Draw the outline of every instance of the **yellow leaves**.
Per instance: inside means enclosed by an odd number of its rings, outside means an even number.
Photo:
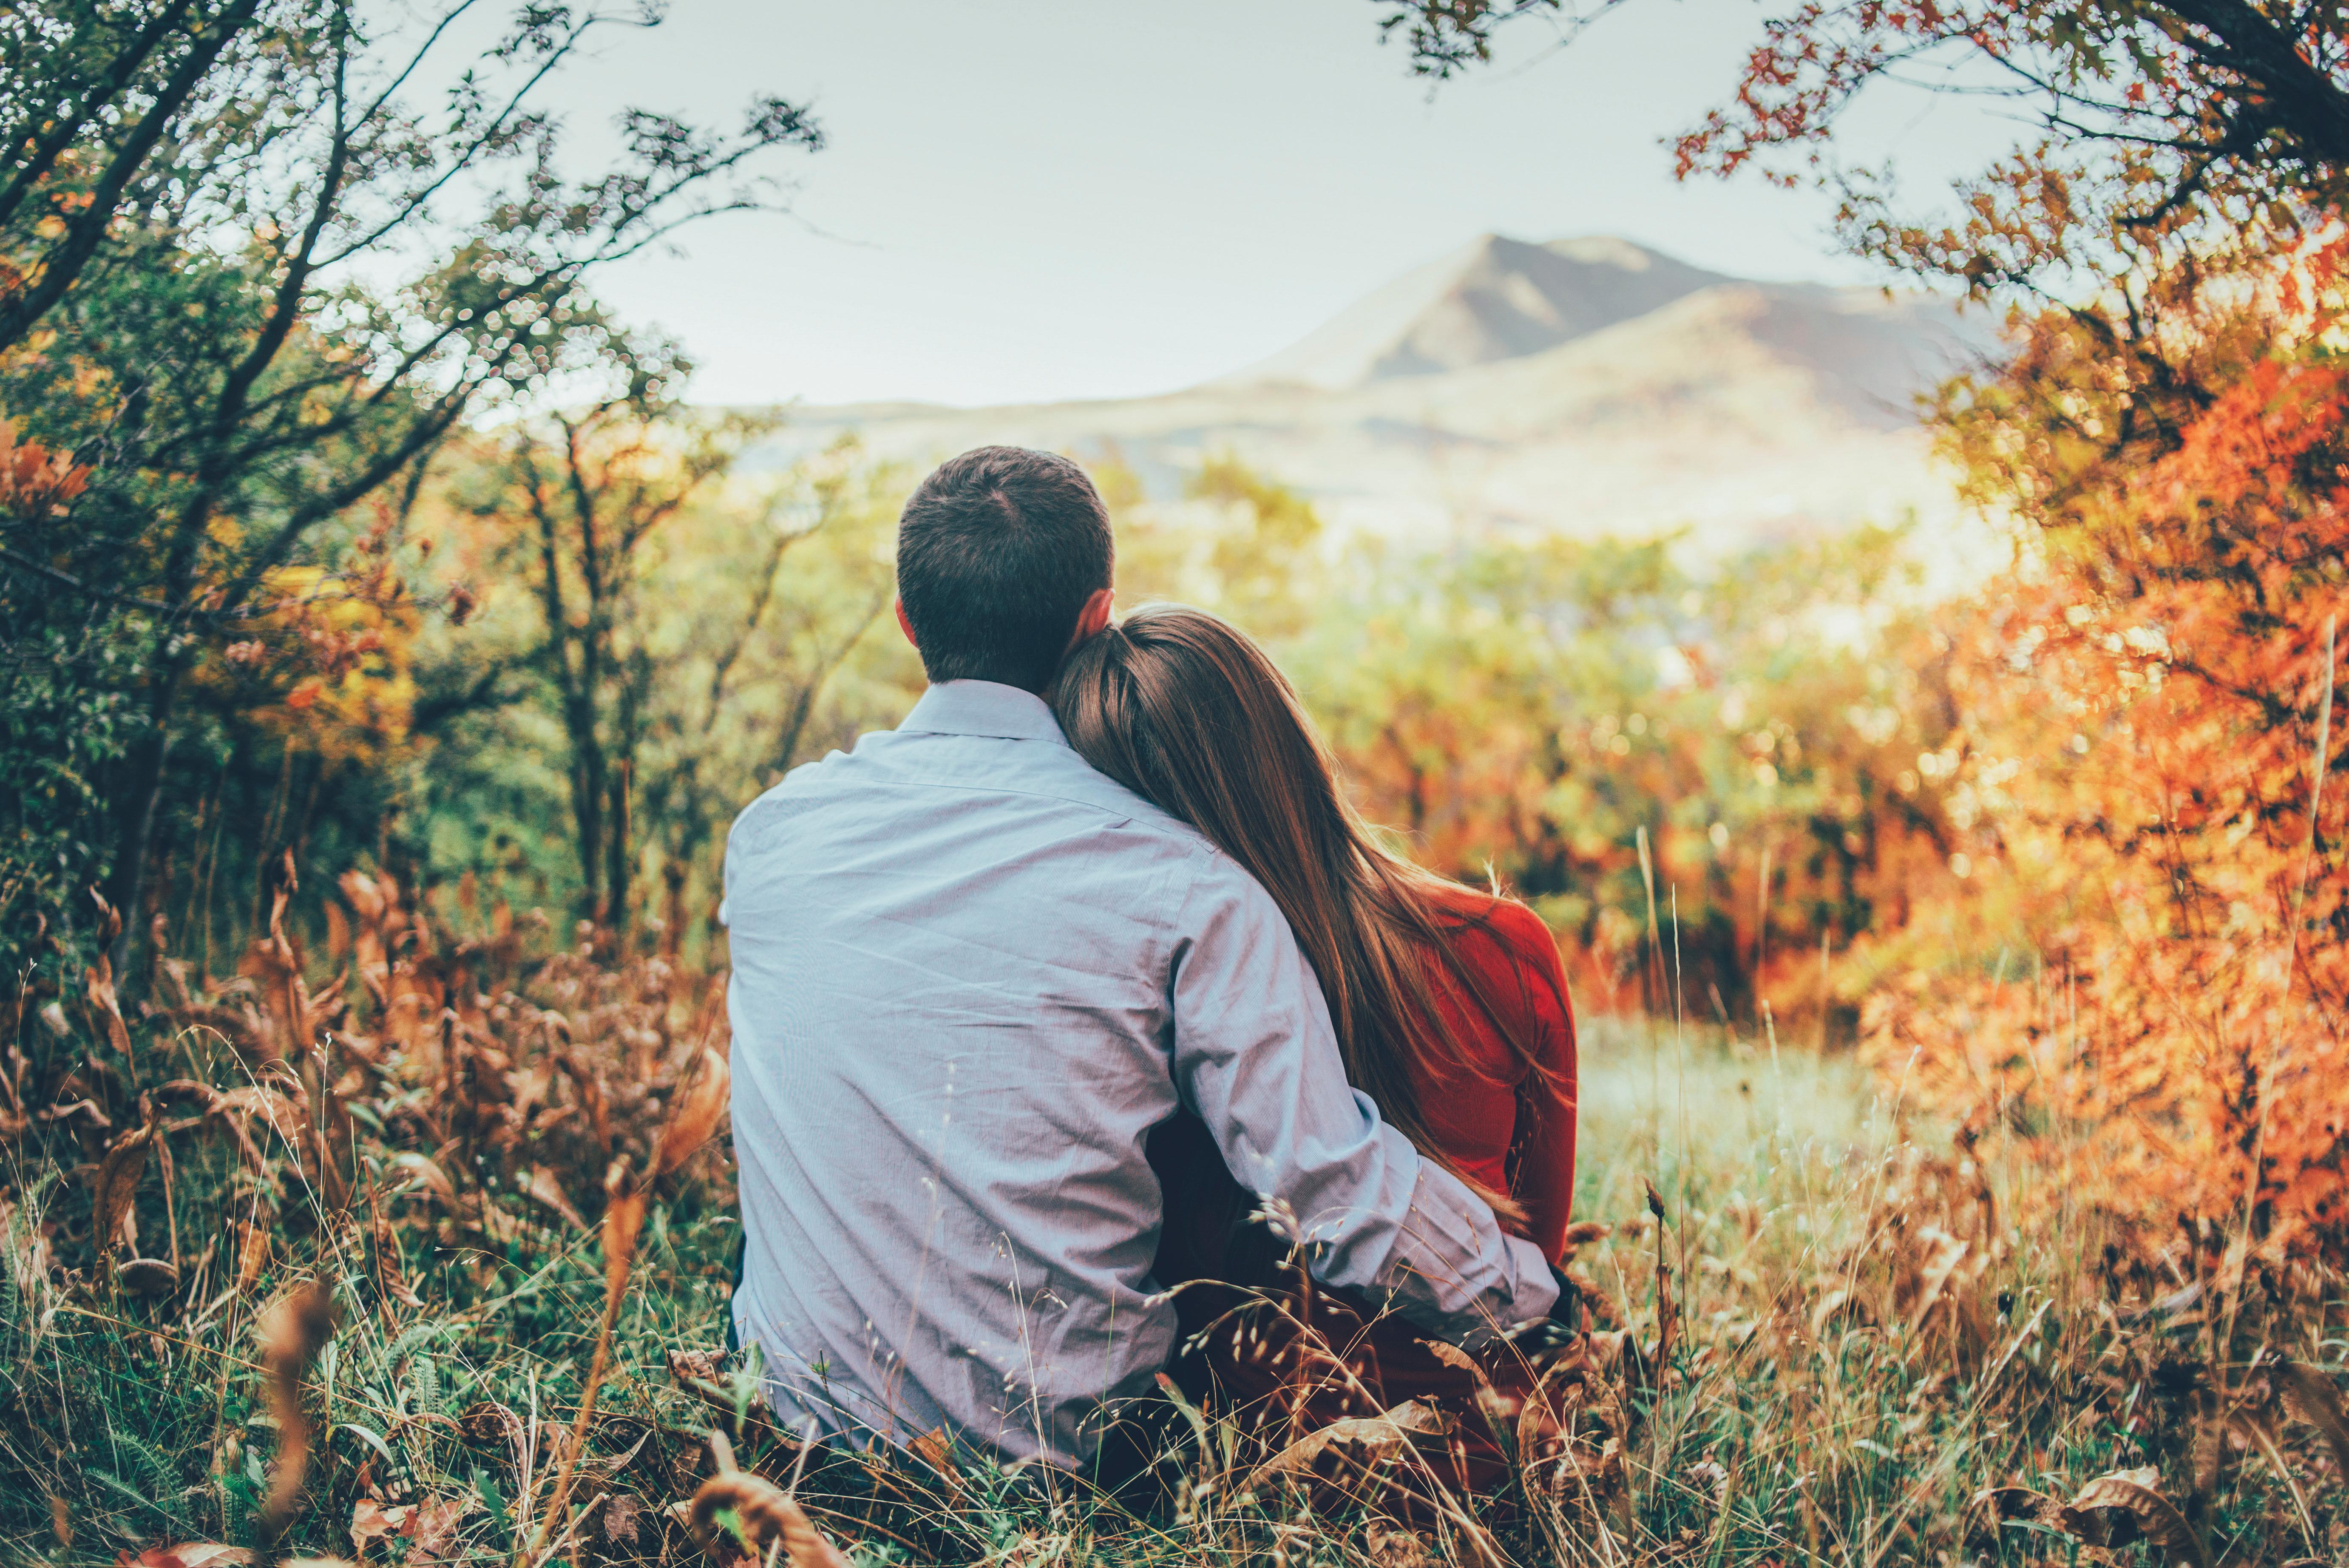
[[[408,738],[416,691],[412,672],[414,640],[421,621],[414,603],[383,573],[365,581],[329,574],[316,566],[277,568],[264,576],[258,596],[270,608],[254,632],[223,648],[221,660],[200,667],[195,678],[224,701],[247,706],[262,725],[327,760],[381,767]],[[233,548],[235,524],[221,519],[213,524],[216,542]]]

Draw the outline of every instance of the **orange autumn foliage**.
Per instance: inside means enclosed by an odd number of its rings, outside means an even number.
[[[1971,617],[1951,682],[1964,718],[1965,766],[2000,872],[1971,888],[1956,922],[1971,940],[1959,962],[1930,965],[1915,933],[1905,937],[1912,973],[1868,1006],[1868,1049],[1927,1102],[2051,1161],[2071,1199],[2133,1213],[2167,1228],[2178,1215],[2236,1225],[2261,1250],[2349,1256],[2349,1062],[2342,1009],[2349,999],[2348,717],[2338,705],[2349,602],[2349,371],[2332,352],[2345,290],[2338,245],[2268,287],[2200,288],[2123,354],[2074,319],[2037,324],[2014,367],[1958,413],[1955,445],[2009,504],[2046,531],[2041,566],[1995,588]]]

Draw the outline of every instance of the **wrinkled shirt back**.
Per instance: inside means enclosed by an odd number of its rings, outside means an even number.
[[[1174,1311],[1151,1298],[1161,1195],[1143,1150],[1147,1131],[1185,1104],[1201,1114],[1242,1181],[1288,1201],[1317,1243],[1316,1272],[1335,1283],[1392,1292],[1421,1318],[1465,1330],[1539,1315],[1552,1291],[1537,1252],[1498,1233],[1483,1205],[1414,1152],[1346,1082],[1319,987],[1268,894],[1200,835],[1086,766],[1034,695],[988,682],[933,686],[903,726],[798,769],[743,811],[728,842],[725,918],[730,929],[733,1124],[745,1233],[745,1273],[733,1306],[740,1341],[760,1346],[777,1418],[843,1437],[902,1442],[936,1429],[1012,1457],[1081,1463],[1105,1407],[1148,1391],[1173,1347]]]

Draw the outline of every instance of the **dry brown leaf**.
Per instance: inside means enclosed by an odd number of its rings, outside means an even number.
[[[517,1469],[521,1465],[527,1430],[519,1415],[512,1408],[485,1399],[467,1407],[458,1417],[460,1429],[469,1444],[490,1447],[502,1442],[512,1451]]]
[[[1426,1568],[1444,1560],[1432,1542],[1414,1531],[1394,1527],[1374,1521],[1364,1529],[1365,1556],[1373,1568]]]
[[[965,1505],[966,1498],[960,1472],[953,1461],[952,1444],[942,1427],[915,1438],[910,1447],[945,1487],[948,1509],[959,1511]]]
[[[213,1542],[190,1542],[150,1547],[134,1555],[127,1551],[117,1553],[117,1568],[234,1568],[254,1562],[254,1553],[246,1548]]]
[[[101,1260],[109,1260],[118,1243],[156,1131],[151,1122],[120,1134],[106,1150],[93,1182],[92,1240]]]
[[[625,1160],[613,1161],[606,1178],[607,1204],[601,1224],[601,1237],[609,1294],[616,1294],[624,1289],[646,1211],[647,1196]]]
[[[552,1210],[575,1228],[586,1229],[586,1222],[570,1202],[552,1170],[543,1164],[533,1167],[524,1191],[528,1197]]]
[[[85,994],[91,1006],[98,1010],[103,1019],[109,1042],[118,1053],[129,1059],[131,1048],[129,1037],[120,1009],[111,974],[110,959],[102,954],[95,965],[86,971]]]
[[[916,1436],[909,1445],[913,1453],[933,1470],[942,1475],[950,1468],[952,1449],[944,1427]]]
[[[453,1560],[457,1554],[457,1529],[464,1516],[480,1505],[470,1494],[429,1499],[415,1506],[404,1532],[410,1542],[405,1560],[409,1568]]]
[[[413,1504],[386,1505],[372,1498],[362,1498],[354,1504],[349,1532],[354,1549],[364,1556],[374,1542],[403,1535],[415,1510]]]
[[[274,1541],[288,1522],[306,1469],[311,1445],[311,1427],[300,1396],[300,1378],[335,1329],[338,1315],[331,1284],[315,1280],[290,1292],[271,1308],[262,1322],[263,1359],[269,1374],[267,1387],[271,1410],[278,1424],[278,1447],[271,1470],[271,1486],[263,1508],[261,1523],[265,1538]]]
[[[1482,1367],[1471,1357],[1455,1346],[1441,1340],[1423,1340],[1420,1342],[1436,1360],[1452,1368],[1471,1374],[1481,1382],[1485,1380],[1485,1375]]]
[[[2170,1562],[2210,1568],[2209,1558],[2195,1531],[2158,1489],[2158,1472],[2151,1467],[2115,1472],[2091,1481],[2057,1514],[2054,1522],[2096,1545],[2125,1545],[2139,1536],[2159,1547]]]
[[[604,1540],[611,1544],[633,1546],[638,1542],[639,1520],[643,1511],[640,1500],[629,1493],[617,1493],[608,1500],[598,1516],[598,1530]]]
[[[652,1173],[657,1178],[676,1171],[713,1136],[727,1109],[730,1088],[730,1069],[727,1057],[710,1047],[702,1048],[702,1070],[689,1088],[680,1093],[660,1134]]]
[[[1334,1447],[1352,1450],[1351,1457],[1366,1467],[1400,1456],[1414,1435],[1439,1436],[1450,1431],[1454,1423],[1441,1413],[1414,1400],[1404,1402],[1376,1417],[1340,1418],[1300,1439],[1256,1469],[1239,1490],[1255,1491],[1277,1474],[1309,1472],[1319,1457]]]
[[[757,1476],[742,1473],[735,1466],[730,1446],[723,1433],[712,1433],[709,1444],[720,1472],[703,1483],[694,1495],[686,1519],[695,1541],[707,1543],[714,1534],[717,1513],[730,1510],[737,1515],[744,1545],[763,1553],[770,1542],[780,1543],[780,1560],[791,1568],[850,1568],[849,1559],[816,1528],[792,1499],[781,1489]]]
[[[2301,1364],[2288,1361],[2282,1364],[2281,1373],[2289,1398],[2303,1418],[2321,1431],[2332,1453],[2338,1474],[2349,1478],[2349,1413],[2345,1413],[2341,1391],[2324,1374]]]
[[[239,1243],[237,1286],[241,1294],[250,1292],[257,1283],[270,1258],[272,1244],[269,1222],[264,1218],[247,1222],[243,1226]]]

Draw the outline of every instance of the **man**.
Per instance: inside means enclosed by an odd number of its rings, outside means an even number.
[[[1537,1249],[1501,1233],[1483,1202],[1417,1155],[1347,1083],[1320,990],[1269,895],[1200,835],[1090,769],[1067,746],[1043,696],[1062,657],[1111,617],[1112,540],[1099,493],[1073,462],[1038,451],[987,447],[932,472],[905,508],[898,542],[898,617],[932,684],[903,725],[794,771],[744,811],[729,839],[726,915],[732,934],[733,1120],[745,1233],[744,1274],[732,1305],[740,1343],[760,1346],[777,1418],[854,1439],[903,1442],[937,1429],[1010,1458],[1078,1468],[1092,1458],[1106,1424],[1152,1387],[1173,1349],[1174,1315],[1150,1277],[1162,1207],[1144,1139],[1185,1107],[1198,1115],[1236,1177],[1295,1213],[1319,1278],[1387,1300],[1434,1334],[1468,1341],[1544,1315],[1557,1289]]]

